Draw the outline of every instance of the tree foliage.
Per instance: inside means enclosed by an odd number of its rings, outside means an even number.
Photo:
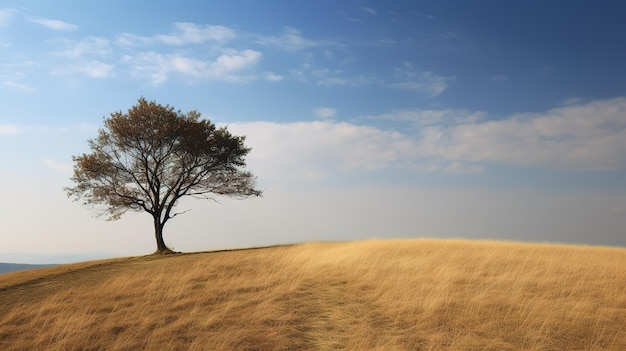
[[[88,141],[91,152],[73,157],[74,164],[73,187],[65,189],[69,197],[100,208],[100,215],[110,220],[116,220],[127,211],[145,211],[153,217],[158,254],[172,252],[163,242],[163,226],[179,213],[174,212],[174,208],[180,199],[187,196],[211,199],[218,195],[240,198],[262,195],[260,191],[255,189],[255,177],[245,169],[245,157],[251,149],[244,145],[245,137],[232,135],[226,127],[218,128],[195,111],[184,114],[168,105],[164,106],[140,97],[137,104],[129,109],[127,113],[116,112],[104,120],[104,128],[99,130],[97,137]]]

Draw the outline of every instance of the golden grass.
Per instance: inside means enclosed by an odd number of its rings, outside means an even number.
[[[0,275],[0,350],[519,350],[626,350],[626,249],[451,240],[397,240],[345,243],[315,243],[263,249],[110,260]]]

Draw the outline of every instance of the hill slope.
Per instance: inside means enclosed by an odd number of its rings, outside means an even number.
[[[121,259],[99,261],[0,275],[0,350],[7,350],[449,350],[626,350],[626,249],[443,240],[401,240],[322,244],[317,243],[250,250]]]
[[[0,274],[5,273],[23,270],[35,269],[49,267],[57,265],[55,264],[28,264],[14,263],[10,263],[0,262]]]

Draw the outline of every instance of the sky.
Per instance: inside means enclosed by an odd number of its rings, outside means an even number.
[[[90,210],[67,198],[62,188],[71,186],[72,156],[89,151],[87,142],[112,112],[126,112],[141,97],[185,111],[194,110],[237,135],[246,135],[248,169],[257,176],[264,197],[244,200],[222,198],[217,201],[186,200],[177,209],[187,212],[166,224],[164,241],[178,251],[198,251],[316,241],[346,241],[376,238],[457,238],[619,246],[626,246],[626,5],[623,1],[485,1],[187,1],[3,1],[0,5],[0,209],[0,261],[34,263],[148,254],[157,249],[149,214],[132,212],[113,222],[98,220]]]

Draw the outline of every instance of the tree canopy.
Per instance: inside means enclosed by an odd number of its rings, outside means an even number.
[[[91,152],[73,157],[74,164],[73,187],[65,189],[69,197],[97,207],[100,215],[109,220],[116,220],[127,211],[145,211],[153,217],[158,253],[172,253],[163,240],[163,226],[172,218],[179,214],[173,210],[182,197],[191,197],[211,199],[217,196],[244,198],[261,195],[261,191],[255,189],[256,179],[252,173],[245,170],[245,157],[251,149],[244,146],[245,136],[233,136],[225,127],[218,128],[194,110],[184,114],[179,110],[140,98],[135,106],[131,107],[127,113],[116,112],[104,119],[104,128],[99,130],[97,137],[88,141]]]

